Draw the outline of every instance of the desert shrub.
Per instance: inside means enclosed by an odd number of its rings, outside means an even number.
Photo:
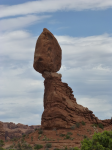
[[[21,141],[22,144],[24,142],[24,138],[22,138]]]
[[[104,128],[102,124],[98,124],[99,128],[103,128],[102,129]]]
[[[73,148],[73,147],[68,149],[66,145],[64,149],[65,150],[79,150],[77,147]]]
[[[83,124],[81,125],[85,125],[85,122],[84,121],[80,122]]]
[[[94,127],[93,126],[97,127],[97,124],[93,124],[90,126]]]
[[[74,133],[68,132],[67,131],[67,135],[72,135]]]
[[[6,150],[1,147],[0,148],[0,149],[1,150]]]
[[[71,129],[74,130],[75,129],[75,125],[71,126]]]
[[[22,137],[26,137],[26,134],[23,134]]]
[[[65,138],[63,139],[70,139],[71,138],[70,135],[67,134]]]
[[[42,134],[43,132],[42,128],[41,130],[40,128],[38,131],[38,134]]]
[[[59,150],[61,149],[55,148],[52,150]]]
[[[60,134],[61,137],[64,137],[66,135],[64,134]]]
[[[21,145],[18,141],[17,147],[20,148],[21,146]]]
[[[37,129],[38,128],[35,128],[35,132]]]
[[[52,144],[51,143],[47,143],[46,146],[46,148],[51,148],[52,146]]]
[[[71,148],[68,149],[71,150],[79,150],[77,147],[73,148],[72,146]]]
[[[2,140],[0,140],[0,146],[1,148],[4,144],[4,141]]]
[[[93,139],[85,138],[84,137],[83,141],[81,141],[82,147],[81,145],[81,150],[111,150],[112,148],[112,139],[110,138],[112,135],[112,131],[108,132],[109,131],[105,131],[102,133],[94,133],[93,137],[91,138]]]
[[[34,149],[38,150],[39,149],[43,148],[43,146],[38,144],[37,143],[34,147]]]
[[[76,123],[76,127],[79,128],[80,126],[80,125],[77,121]]]

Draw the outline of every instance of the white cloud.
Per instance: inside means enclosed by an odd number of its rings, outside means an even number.
[[[6,19],[4,19],[0,20],[0,31],[11,30],[19,29],[25,27],[26,27],[30,25],[36,23],[34,22],[39,22],[45,19],[50,17],[50,15],[41,16],[31,15],[26,15],[28,16],[14,18]]]
[[[0,38],[1,44],[2,42],[1,48],[2,50],[0,51],[0,55],[4,55],[8,56],[12,59],[19,60],[17,59],[22,60],[34,59],[33,58],[36,41],[36,37],[32,37],[32,35],[25,31],[19,30],[20,31],[15,31],[3,33],[1,33]]]
[[[107,34],[103,34],[105,35],[93,36],[86,37],[78,38],[77,38],[66,36],[56,36],[61,46],[62,50],[62,57],[63,57],[65,62],[67,62],[68,66],[74,68],[81,67],[81,68],[85,67],[88,68],[93,68],[100,65],[100,67],[107,68],[112,70],[111,66],[112,54],[112,48],[111,50],[112,44],[112,37]]]
[[[1,5],[0,8],[0,17],[14,16],[19,15],[23,15],[35,13],[51,12],[60,11],[65,10],[63,11],[74,10],[79,11],[89,9],[95,10],[98,9],[104,9],[111,8],[112,6],[112,1],[110,0],[96,0],[92,1],[88,0],[63,0],[58,0],[54,1],[50,0],[42,0],[40,1],[36,1],[28,2],[21,4],[16,5],[8,6]]]

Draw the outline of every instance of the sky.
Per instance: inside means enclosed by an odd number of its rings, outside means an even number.
[[[112,0],[67,0],[9,0],[0,0],[0,121],[5,122],[21,123],[28,125],[41,125],[41,117],[44,110],[43,104],[44,88],[44,79],[40,73],[34,70],[33,66],[35,47],[38,36],[43,32],[43,28],[47,28],[56,38],[61,46],[62,52],[61,68],[57,73],[62,73],[62,82],[66,83],[72,88],[74,96],[78,104],[82,105],[92,111],[95,116],[102,120],[111,119],[112,115]]]

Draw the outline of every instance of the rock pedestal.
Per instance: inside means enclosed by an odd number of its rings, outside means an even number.
[[[72,89],[69,87],[67,83],[65,83],[61,82],[61,79],[62,75],[55,72],[58,72],[61,66],[61,49],[56,39],[50,31],[46,29],[43,29],[43,31],[39,37],[36,44],[34,56],[34,62],[33,66],[35,70],[42,74],[42,77],[45,78],[44,83],[45,88],[44,93],[44,102],[43,100],[44,106],[44,111],[42,115],[41,122],[41,128],[44,129],[54,129],[52,128],[61,129],[67,129],[69,128],[77,122],[81,123],[83,121],[86,123],[94,123],[98,124],[101,123],[105,126],[109,125],[110,124],[110,120],[99,120],[93,113],[93,112],[86,107],[84,107],[81,105],[77,104],[76,99],[72,93],[73,93]]]
[[[74,124],[77,122],[83,122],[81,121],[87,122],[91,121],[92,122],[97,122],[97,118],[91,113],[94,113],[81,105],[77,104],[76,99],[72,93],[73,93],[72,89],[69,87],[67,83],[65,83],[61,82],[61,75],[57,73],[51,74],[53,73],[46,72],[42,75],[45,79],[44,84],[45,88],[44,95],[44,111],[42,115],[41,124],[41,128],[44,129],[50,129],[57,128],[55,129],[65,128],[69,128]]]

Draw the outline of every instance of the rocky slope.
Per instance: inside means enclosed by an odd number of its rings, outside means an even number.
[[[7,140],[13,139],[15,136],[15,138],[18,137],[22,137],[23,134],[27,134],[33,132],[36,128],[39,129],[40,127],[40,125],[32,125],[30,126],[21,124],[21,123],[16,124],[12,122],[0,122],[0,136],[1,134],[0,139]]]
[[[87,137],[90,139],[92,139],[94,132],[99,132],[101,133],[106,130],[109,131],[111,131],[112,129],[112,125],[108,126],[109,127],[104,127],[103,129],[98,126],[96,128],[91,124],[85,124],[85,125],[81,123],[82,124],[75,124],[75,128],[70,129],[66,129],[48,130],[41,130],[44,131],[40,133],[38,130],[37,130],[25,137],[24,142],[23,144],[21,141],[23,138],[18,139],[18,141],[9,141],[4,143],[6,144],[2,147],[6,148],[12,145],[13,145],[14,142],[17,147],[18,143],[18,142],[22,144],[20,145],[29,144],[30,144],[33,148],[35,144],[38,144],[43,146],[44,147],[40,149],[43,150],[47,149],[46,148],[46,146],[49,142],[51,144],[51,148],[48,149],[53,150],[55,149],[53,148],[57,148],[61,150],[61,149],[66,150],[64,149],[67,145],[67,148],[74,147],[82,148],[81,147],[81,140],[82,142],[84,138]]]

